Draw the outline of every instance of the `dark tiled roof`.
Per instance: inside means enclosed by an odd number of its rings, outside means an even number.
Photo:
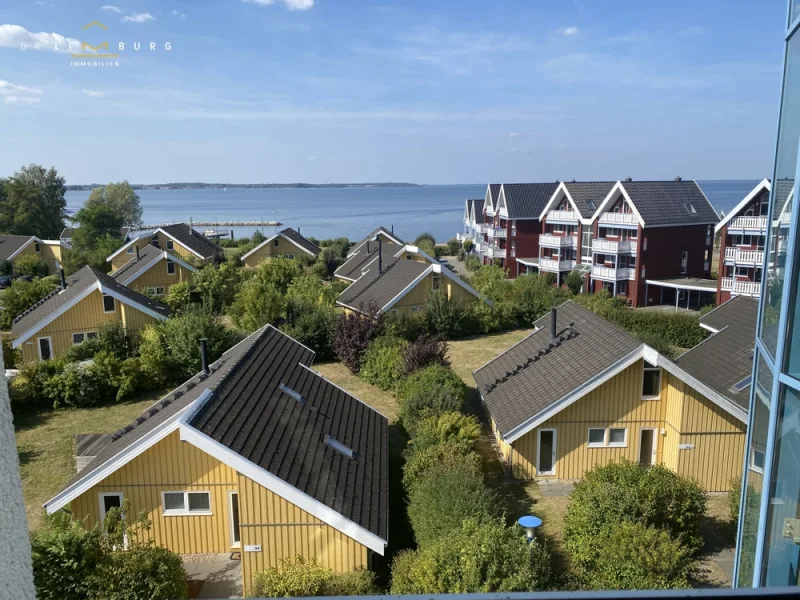
[[[20,249],[26,243],[34,236],[10,235],[0,235],[0,260],[8,260],[8,258]]]
[[[772,218],[776,220],[785,209],[790,196],[789,196],[794,186],[794,179],[786,179],[778,179],[774,186],[774,197],[775,209],[772,210]]]
[[[190,424],[216,441],[384,540],[388,540],[388,423],[386,418],[310,369],[315,355],[312,351],[272,327],[268,327],[250,337],[255,338],[208,401],[193,418]],[[328,435],[358,453],[355,460],[344,457],[324,442]],[[281,383],[305,398],[305,405],[279,389]]]
[[[78,457],[95,457],[107,444],[111,442],[111,434],[79,434],[75,436],[75,455]]]
[[[348,287],[337,299],[337,303],[359,310],[366,310],[372,307],[381,308],[386,305],[418,277],[432,265],[414,260],[408,260],[402,257],[397,258],[388,256],[384,254],[381,273],[378,272],[378,261],[372,262],[365,273]]]
[[[737,390],[733,387],[751,376],[755,341],[758,300],[741,296],[736,296],[701,318],[702,323],[718,331],[674,361],[685,371],[735,403],[746,411],[748,410],[750,386]]]
[[[538,219],[541,213],[557,188],[559,183],[524,183],[520,184],[502,184],[509,219]]]
[[[132,302],[146,307],[153,311],[166,317],[170,315],[170,311],[168,307],[119,283],[112,277],[87,265],[67,278],[67,289],[63,291],[59,288],[55,291],[17,317],[12,324],[12,332],[17,336],[33,328],[39,323],[50,315],[57,311],[99,281],[104,288],[115,292]]]
[[[397,240],[401,245],[405,245],[404,241],[391,231],[381,226],[372,231],[368,235],[353,246],[347,255],[350,256],[360,249],[362,245],[366,244],[367,241],[375,241],[377,235],[382,233],[386,236],[390,236]]]
[[[481,224],[484,222],[484,216],[483,211],[485,200],[483,199],[475,199],[472,200],[475,219],[476,223]]]
[[[565,182],[565,186],[578,208],[580,213],[583,218],[591,218],[610,192],[616,182],[612,181],[608,182]]]
[[[195,252],[206,260],[216,256],[221,256],[224,252],[222,248],[208,238],[199,233],[187,224],[182,223],[160,228],[172,237],[179,243],[185,247]]]
[[[139,249],[139,257],[133,254],[131,259],[121,267],[109,274],[115,279],[120,279],[127,280],[138,273],[142,272],[144,268],[148,266],[158,257],[162,255],[164,251],[149,244]]]
[[[647,227],[700,224],[716,224],[720,218],[695,181],[672,181],[626,181],[622,184],[645,223]],[[690,208],[694,207],[695,213]]]
[[[499,195],[501,184],[489,184],[488,189],[489,187],[489,194],[491,202],[492,207],[496,208],[497,202]]]
[[[334,274],[337,276],[352,280],[355,280],[362,276],[362,271],[369,262],[377,258],[378,248],[378,243],[371,241],[368,245],[365,243],[357,250],[351,254],[347,261],[338,267]],[[384,257],[391,257],[401,250],[403,246],[390,243],[381,243],[381,251]]]
[[[298,232],[291,228],[287,228],[279,232],[300,247],[311,253],[315,256],[319,255],[321,249],[304,237]]]
[[[584,384],[605,371],[641,346],[641,343],[606,320],[572,301],[568,301],[557,308],[556,344],[551,344],[550,313],[535,323],[539,329],[489,363],[474,372],[474,377],[486,405],[501,433],[506,434],[565,397]]]

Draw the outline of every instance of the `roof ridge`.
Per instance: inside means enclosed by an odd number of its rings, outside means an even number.
[[[121,274],[130,269],[132,266],[141,262],[144,257],[140,254],[127,262],[124,265],[112,272],[108,273],[109,276],[116,278]],[[148,243],[145,249],[142,250],[142,252],[146,252],[148,247],[156,248]]]

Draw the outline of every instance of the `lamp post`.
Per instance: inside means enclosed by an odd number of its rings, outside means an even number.
[[[517,523],[525,529],[527,539],[529,544],[532,542],[535,536],[535,529],[542,525],[542,520],[538,517],[530,515],[526,515],[518,519]]]

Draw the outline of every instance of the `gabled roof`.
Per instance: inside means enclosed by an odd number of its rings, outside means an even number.
[[[566,197],[573,208],[577,211],[584,222],[590,222],[597,209],[604,201],[614,186],[616,182],[612,181],[600,182],[573,182],[563,182],[559,184],[539,216],[540,220],[544,218],[547,212],[554,209],[560,199]]]
[[[480,224],[484,223],[484,213],[483,209],[485,201],[484,199],[475,199],[471,201],[472,203],[472,211],[470,216],[470,220],[475,222],[476,224]]]
[[[742,296],[737,296],[724,303],[701,318],[701,325],[713,332],[711,336],[676,359],[675,363],[686,372],[737,404],[744,411],[748,411],[750,386],[743,383],[751,376],[755,343],[758,300]]]
[[[35,236],[11,235],[0,235],[0,260],[10,260],[16,257],[19,253],[22,250],[34,241],[41,243],[44,241]]]
[[[488,184],[487,189],[484,200],[485,204],[484,205],[485,210],[490,211],[494,211],[496,206],[499,195],[501,184]]]
[[[242,260],[254,253],[271,242],[278,237],[285,239],[297,247],[304,252],[315,257],[319,255],[321,249],[304,237],[298,232],[291,228],[286,228],[268,238],[248,252],[241,256]]]
[[[498,204],[505,204],[509,219],[538,219],[544,208],[558,187],[559,183],[523,183],[509,184],[503,183],[499,193]]]
[[[157,248],[148,244],[144,248],[140,249],[138,258],[135,256],[121,267],[115,271],[111,272],[109,275],[124,285],[126,285],[135,280],[154,266],[163,260],[169,260],[178,264],[191,272],[197,272],[197,268],[187,263],[179,256]]]
[[[715,232],[719,232],[725,225],[735,217],[740,216],[740,212],[746,208],[752,201],[763,193],[769,193],[771,188],[769,179],[763,179],[715,226]]]
[[[365,244],[376,240],[379,234],[389,239],[393,243],[399,245],[405,245],[405,242],[393,233],[382,226],[380,226],[371,232],[363,239],[354,245],[350,250],[348,254],[348,258],[354,254]]]
[[[128,242],[123,245],[108,257],[106,261],[111,261],[112,259],[132,245],[145,238],[149,239],[157,233],[160,232],[178,243],[203,260],[208,260],[214,257],[223,255],[224,251],[221,247],[195,230],[189,225],[181,223],[156,229],[152,232],[139,232]]]
[[[775,185],[774,202],[775,208],[771,210],[773,219],[779,219],[781,215],[791,210],[791,200],[794,190],[794,179],[785,178],[777,180]]]
[[[369,243],[365,243],[359,246],[357,250],[353,251],[349,254],[346,262],[341,265],[335,270],[334,276],[351,281],[354,281],[361,277],[363,271],[370,262],[377,259],[378,249],[378,243],[370,240]],[[396,256],[405,246],[391,243],[381,243],[381,252],[386,256]]]
[[[121,284],[114,278],[88,265],[67,278],[67,290],[59,288],[15,318],[12,325],[12,333],[16,336],[12,346],[17,348],[39,330],[60,316],[96,290],[113,297],[117,300],[159,320],[164,320],[170,316],[170,308]]]
[[[271,326],[266,326],[226,353],[211,368],[210,375],[199,374],[147,410],[137,421],[113,435],[112,440],[64,490],[45,504],[49,514],[57,510],[173,431],[178,431],[183,439],[364,545],[382,554],[388,537],[388,419],[312,370],[313,352]],[[353,459],[341,453],[326,440],[332,439],[357,453]]]

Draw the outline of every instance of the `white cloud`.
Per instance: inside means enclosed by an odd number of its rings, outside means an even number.
[[[186,14],[184,13],[180,13],[180,11],[173,9],[171,12],[172,15],[176,17],[181,17],[179,18],[184,19],[186,18]]]
[[[5,96],[4,100],[6,104],[35,104],[40,102],[40,97],[24,96]]]
[[[315,0],[279,0],[290,10],[306,10],[312,8],[314,5]],[[248,2],[264,6],[275,4],[277,0],[241,0],[244,2]]]
[[[37,88],[33,88],[17,85],[4,80],[0,80],[0,95],[4,96],[8,95],[31,94],[38,95],[43,93],[43,90]]]
[[[579,34],[579,29],[573,25],[568,27],[564,27],[557,30],[560,35],[567,36],[573,36]]]
[[[62,52],[70,52],[70,46],[73,45],[73,52],[76,48],[80,48],[80,41],[54,33],[40,32],[38,33],[30,32],[20,25],[5,24],[0,26],[0,47],[7,47],[20,49],[24,43],[27,51],[34,51],[38,42],[40,49]]]
[[[154,20],[156,19],[150,13],[146,12],[144,13],[137,13],[132,15],[128,15],[124,16],[121,20],[122,22],[143,23]]]
[[[520,136],[521,134],[518,132],[512,132],[508,134],[509,139],[510,138],[515,138]]]
[[[122,14],[123,13],[122,9],[117,6],[113,5],[105,5],[101,7],[101,10],[114,12],[118,14]]]
[[[100,91],[97,91],[84,88],[82,91],[83,95],[90,97],[103,97],[105,96],[104,92]]]

